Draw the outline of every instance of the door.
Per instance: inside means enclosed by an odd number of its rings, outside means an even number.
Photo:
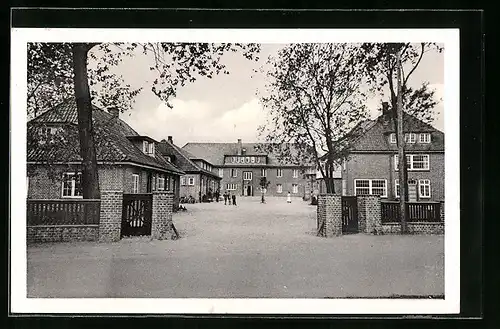
[[[356,196],[342,196],[341,200],[342,212],[342,233],[358,233],[358,223],[357,204],[357,200]]]
[[[246,191],[246,196],[253,196],[252,190],[252,186],[248,185],[250,186],[247,186]]]
[[[153,180],[153,176],[151,172],[148,172],[147,175],[147,193],[151,193],[152,192]]]
[[[122,216],[121,237],[126,236],[136,236],[151,235],[152,217],[152,194],[123,194]]]

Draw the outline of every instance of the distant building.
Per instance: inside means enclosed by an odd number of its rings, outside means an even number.
[[[185,150],[176,146],[173,142],[172,136],[168,136],[168,140],[162,140],[158,145],[161,154],[168,159],[179,168],[187,174],[181,177],[179,188],[179,196],[184,198],[193,197],[197,203],[200,201],[200,197],[208,196],[209,192],[213,193],[219,190],[221,178],[218,176],[218,172],[214,166],[209,162],[203,159],[197,157]]]
[[[227,191],[242,196],[257,196],[261,194],[260,179],[264,176],[270,183],[264,194],[272,196],[286,196],[289,191],[293,196],[309,198],[312,184],[315,171],[311,171],[311,164],[299,164],[285,163],[275,154],[262,151],[259,143],[242,143],[240,138],[236,143],[187,143],[182,149],[192,154],[194,158],[202,159],[211,164],[221,179],[221,192]]]

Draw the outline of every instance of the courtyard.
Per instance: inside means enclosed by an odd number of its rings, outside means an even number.
[[[173,220],[181,236],[179,240],[152,241],[148,238],[132,238],[113,243],[74,243],[40,244],[27,247],[28,274],[27,283],[28,297],[90,297],[113,298],[117,297],[206,298],[327,298],[351,297],[442,296],[444,292],[444,235],[413,235],[409,236],[352,234],[329,239],[316,237],[316,208],[296,197],[291,204],[286,203],[286,198],[267,198],[266,204],[261,204],[259,197],[239,197],[237,207],[220,203],[186,204],[187,211],[174,214]]]

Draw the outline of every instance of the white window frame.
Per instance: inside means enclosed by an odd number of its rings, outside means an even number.
[[[168,176],[166,177],[165,178],[165,190],[169,191],[171,190],[171,178],[172,177]],[[173,180],[172,180],[173,183],[175,181]]]
[[[396,144],[397,142],[396,138],[396,134],[394,133],[390,133],[389,138],[390,143],[392,144]]]
[[[298,174],[299,170],[297,169],[293,169],[293,178],[298,178]]]
[[[252,164],[255,163],[255,157],[252,156],[251,158],[251,162]]]
[[[222,178],[224,173],[224,169],[223,168],[219,168],[218,171],[219,177],[221,177]]]
[[[354,179],[354,194],[357,195],[357,189],[360,188],[368,188],[369,190],[369,195],[374,195],[373,193],[373,189],[376,189],[381,187],[373,187],[373,181],[384,181],[384,194],[380,195],[381,198],[386,198],[387,196],[387,180],[385,179]],[[359,181],[367,181],[369,182],[368,187],[357,187],[357,182]]]
[[[283,185],[282,184],[278,184],[277,183],[276,188],[277,193],[282,193],[283,189]]]
[[[181,176],[180,181],[181,186],[185,186],[186,184],[186,177],[182,177]]]
[[[159,191],[164,191],[165,189],[165,178],[160,176],[159,178],[158,176],[158,180],[157,187]]]
[[[253,172],[251,171],[244,171],[243,174],[243,180],[250,181],[252,180],[253,176]]]
[[[238,184],[234,183],[227,183],[226,188],[226,190],[231,191],[237,190],[238,186]]]
[[[132,193],[135,193],[133,194],[139,193],[139,175],[137,174],[132,174],[133,185],[132,186]]]
[[[265,168],[261,168],[261,177],[267,177],[267,169]]]
[[[430,199],[431,197],[431,187],[430,180],[428,179],[419,179],[418,182],[419,198],[426,199]],[[422,192],[422,187],[428,187],[428,195],[424,195],[423,190]]]
[[[238,170],[236,168],[232,168],[231,171],[231,177],[238,177]]]
[[[151,156],[154,156],[155,154],[155,147],[154,143],[149,143],[148,146],[148,150],[147,154]]]
[[[148,143],[147,141],[143,141],[143,153],[147,154],[148,152]]]
[[[187,184],[187,185],[192,186],[196,185],[195,184],[195,178],[193,177],[188,177]]]
[[[426,144],[431,143],[431,134],[429,133],[420,133],[419,136],[419,143],[423,143]]]
[[[394,186],[394,192],[395,198],[399,198],[400,197],[399,194],[399,179],[395,179]]]
[[[81,177],[81,172],[64,172],[62,175],[61,196],[61,198],[72,198],[79,199],[83,198],[83,192],[82,190],[82,195],[75,195],[76,189],[76,178],[79,174]],[[66,176],[69,175],[72,177],[70,181],[71,183],[71,195],[64,195],[64,190],[65,176]]]
[[[281,168],[277,168],[277,173],[276,177],[283,177],[283,170]]]
[[[292,184],[292,192],[293,194],[297,194],[298,192],[298,184]]]
[[[427,154],[406,154],[407,160],[407,170],[410,171],[429,171],[430,169],[430,156]],[[424,168],[414,168],[414,162],[413,158],[416,156],[423,156],[427,158],[426,162],[424,160],[424,164],[426,163],[428,167]],[[395,171],[399,171],[398,154],[394,154],[394,165]]]

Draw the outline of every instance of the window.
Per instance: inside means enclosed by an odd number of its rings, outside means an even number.
[[[236,190],[238,186],[238,184],[230,183],[228,183],[226,187],[227,190]]]
[[[250,163],[250,158],[249,157],[245,157],[245,163]]]
[[[390,143],[397,143],[396,139],[396,135],[395,133],[391,133],[389,136]]]
[[[293,169],[293,178],[298,178],[298,169]]]
[[[232,157],[232,162],[235,163],[236,163],[237,158],[236,157]]]
[[[260,157],[256,157],[256,163],[260,163],[261,159],[260,161]]]
[[[163,177],[158,177],[158,190],[160,191],[164,191],[165,189],[165,178]]]
[[[195,183],[195,178],[193,177],[188,177],[188,181],[187,185],[193,186]]]
[[[430,164],[430,162],[429,155],[425,155],[414,154],[410,155],[406,155],[407,165],[407,169],[410,171],[429,170]],[[398,155],[394,155],[394,166],[396,171],[400,169],[399,168]]]
[[[261,170],[261,177],[266,177],[267,175],[267,169],[263,168]]]
[[[243,173],[243,179],[246,180],[252,180],[252,172],[250,171],[246,171],[244,172]]]
[[[395,198],[399,198],[400,197],[399,194],[400,189],[399,184],[399,179],[395,179],[395,183],[394,187],[395,191],[394,192]]]
[[[292,193],[296,194],[297,192],[298,194],[298,185],[296,184],[292,184]]]
[[[386,180],[376,179],[354,179],[355,191],[355,195],[379,195],[382,197],[387,197],[387,184]]]
[[[219,177],[223,177],[223,172],[224,172],[223,168],[219,168],[218,171],[219,175],[218,173]]]
[[[431,197],[430,184],[430,180],[426,179],[422,179],[418,181],[419,189],[419,197],[422,198],[429,198]]]
[[[277,193],[282,193],[282,184],[277,184]]]
[[[180,184],[183,186],[187,185],[186,184],[186,178],[185,177],[181,177],[180,180]]]
[[[73,173],[67,172],[69,173],[63,173],[62,182],[62,197],[72,198],[81,198],[83,194],[82,195],[81,177],[81,173]]]
[[[167,176],[166,179],[166,183],[165,190],[166,190],[170,191],[171,189],[171,177]]]
[[[231,177],[237,177],[237,169],[233,169],[235,168],[231,169]]]
[[[416,141],[416,134],[414,133],[406,133],[405,136],[405,142],[408,143],[415,143]]]
[[[139,191],[139,175],[137,174],[132,174],[133,185],[132,192],[133,193],[138,193]]]
[[[251,163],[255,163],[255,157],[251,157]]]
[[[430,143],[431,141],[431,137],[430,133],[421,133],[419,136],[419,142],[422,143]]]
[[[152,178],[153,188],[152,190],[154,191],[157,190],[157,177],[155,174]]]
[[[282,169],[277,169],[277,177],[282,177]]]
[[[148,154],[146,155],[154,156],[155,151],[154,153],[155,148],[154,147],[154,143],[150,143],[147,141],[143,141],[143,153]]]

